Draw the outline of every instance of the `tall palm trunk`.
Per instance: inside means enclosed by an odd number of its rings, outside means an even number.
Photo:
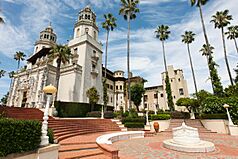
[[[164,64],[165,70],[167,75],[168,72],[167,69],[166,57],[165,54],[164,41],[162,41],[163,54]]]
[[[127,60],[128,76],[128,90],[129,106],[129,111],[131,108],[131,97],[130,82],[130,77],[131,79],[130,74],[130,11],[127,15],[128,27],[127,42]]]
[[[225,60],[226,64],[228,73],[230,79],[231,85],[234,85],[233,82],[232,76],[230,71],[229,64],[227,56],[226,47],[224,33],[224,28],[223,27],[221,28],[222,36],[223,45]]]
[[[20,66],[20,60],[18,60],[18,70]]]
[[[56,74],[56,81],[55,86],[57,89],[58,90],[60,76],[60,73],[61,61],[60,59],[57,59],[57,63]],[[55,95],[55,101],[57,101],[57,97],[58,91],[57,91]]]
[[[209,46],[209,42],[206,31],[205,24],[203,17],[202,11],[201,4],[199,4],[199,9],[201,21],[204,35],[205,41],[207,46]],[[214,92],[215,92],[214,89],[213,81],[212,77],[211,73],[212,74],[211,70],[209,68],[209,72],[211,80],[213,91]],[[209,56],[208,54],[209,57],[207,58],[211,58],[211,54],[209,49]]]
[[[105,71],[104,74],[105,72],[104,76],[106,80],[107,66],[107,58],[108,44],[109,30],[107,30],[106,44],[105,57]]]
[[[238,53],[238,48],[237,43],[234,37],[234,41],[237,53]]]
[[[196,95],[197,97],[198,90],[197,92],[197,87],[195,75],[194,71],[193,66],[191,55],[190,48],[189,49],[189,44],[187,44],[187,47],[189,56],[190,64],[192,72],[194,84]]]

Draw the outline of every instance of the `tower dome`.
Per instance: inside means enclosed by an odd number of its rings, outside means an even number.
[[[36,41],[35,45],[34,54],[41,50],[43,48],[48,48],[52,47],[56,44],[57,36],[54,32],[53,28],[52,27],[50,22],[49,26],[47,26],[44,30],[40,32],[40,39]]]
[[[78,18],[76,24],[75,22],[74,31],[74,38],[77,38],[86,34],[87,34],[92,37],[93,37],[94,40],[97,40],[98,34],[99,29],[98,28],[96,24],[96,15],[92,10],[90,6],[89,5],[80,11],[79,12]]]

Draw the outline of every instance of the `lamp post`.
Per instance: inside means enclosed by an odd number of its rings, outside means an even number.
[[[43,119],[42,125],[42,129],[41,133],[42,131],[41,141],[40,145],[43,146],[47,146],[49,143],[49,137],[47,136],[48,122],[47,123],[48,118],[48,114],[50,102],[50,100],[52,96],[52,94],[56,93],[57,89],[53,86],[51,85],[49,85],[43,88],[43,92],[47,95],[46,107],[45,108]]]
[[[228,110],[229,107],[231,107],[227,104],[225,104],[222,106],[226,109],[228,118],[228,124],[230,125],[234,125],[231,119],[230,114]]]

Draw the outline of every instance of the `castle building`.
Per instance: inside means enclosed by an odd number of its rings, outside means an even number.
[[[97,90],[100,97],[98,104],[103,104],[103,91],[102,80],[105,69],[102,66],[102,44],[99,42],[98,37],[99,30],[96,24],[96,15],[89,6],[88,6],[79,12],[77,21],[74,26],[74,33],[73,37],[67,44],[70,49],[73,56],[67,64],[61,64],[59,84],[57,95],[57,101],[68,102],[89,103],[89,100],[85,92],[94,86]],[[9,95],[7,105],[9,106],[43,108],[46,102],[46,97],[42,90],[46,86],[50,84],[55,85],[56,75],[56,59],[50,59],[49,56],[51,48],[56,45],[57,40],[57,36],[50,23],[50,25],[40,32],[39,38],[35,43],[33,53],[27,60],[27,64],[26,69],[18,71],[15,74],[9,91]],[[120,110],[121,106],[124,110],[128,110],[128,95],[127,91],[128,81],[124,76],[124,72],[120,70],[114,72],[107,70],[106,78],[108,101],[108,106],[114,107],[114,110]],[[147,88],[140,109],[148,109],[153,110],[153,106],[156,106],[161,109],[168,109],[166,100],[166,96],[164,78],[165,74],[162,73],[163,85]],[[174,70],[171,65],[168,70],[172,88],[172,93],[174,97],[174,103],[178,98],[188,96],[186,81],[184,79],[182,70]],[[146,80],[139,76],[133,76],[131,72],[130,77],[131,85],[139,82],[144,84]]]
[[[60,76],[57,100],[68,102],[81,102],[85,103],[89,101],[86,95],[86,91],[93,86],[98,90],[100,97],[99,103],[102,103],[102,66],[101,68],[102,60],[102,45],[98,40],[98,28],[96,24],[96,15],[88,6],[79,12],[78,19],[74,26],[74,35],[73,39],[69,41],[68,45],[73,55],[73,57],[68,64],[61,64]],[[36,41],[33,55],[27,59],[27,66],[26,70],[17,72],[14,76],[13,82],[11,86],[10,92],[7,105],[22,107],[32,107],[41,108],[45,103],[45,96],[42,90],[44,86],[51,84],[55,85],[56,65],[56,60],[50,60],[48,57],[50,48],[57,44],[56,43],[57,37],[52,28],[53,27],[49,26],[40,33],[39,41]]]
[[[145,88],[146,91],[144,95],[144,102],[141,106],[141,108],[143,108],[147,110],[152,110],[154,111],[155,109],[168,110],[167,97],[166,91],[165,88],[165,79],[166,75],[164,71],[161,75],[162,75],[162,85],[149,87]],[[189,96],[187,87],[187,83],[183,75],[183,71],[180,69],[178,69],[174,70],[173,66],[168,66],[168,73],[171,86],[172,95],[173,97],[173,101],[175,105],[175,110],[181,111],[185,111],[185,108],[176,106],[176,101],[180,98],[188,97]],[[144,108],[143,106],[144,103]]]

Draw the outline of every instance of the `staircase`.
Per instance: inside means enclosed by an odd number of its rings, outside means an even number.
[[[208,130],[205,128],[204,127],[201,123],[199,119],[193,119],[195,120],[188,119],[182,120],[184,119],[173,119],[170,121],[170,125],[169,128],[164,131],[167,132],[172,132],[172,128],[175,128],[181,126],[184,121],[186,125],[191,127],[199,129],[198,130],[199,134],[204,133],[215,133],[210,131],[211,130]]]
[[[96,143],[96,138],[102,134],[102,133],[116,131],[121,131],[122,128],[117,125],[117,121],[113,121],[110,119],[55,119],[49,116],[48,125],[49,128],[53,129],[55,141],[61,145],[59,151],[59,159],[79,158],[90,159],[108,159],[98,147]],[[7,107],[6,107],[0,106],[0,114],[4,113],[5,117],[18,119],[29,120],[36,120],[43,121],[43,113],[41,110],[34,108]]]
[[[123,126],[125,125],[123,124],[122,123],[119,119],[112,119],[112,122],[116,123],[119,127],[121,130],[122,131],[127,131],[127,128]]]

